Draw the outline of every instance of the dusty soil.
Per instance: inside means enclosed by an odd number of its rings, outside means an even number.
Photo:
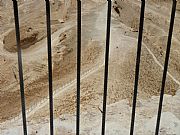
[[[46,34],[45,11],[42,7],[46,6],[42,1],[38,4],[32,0],[25,3],[19,3],[21,30],[21,43],[23,55],[24,78],[25,84],[26,106],[28,110],[35,104],[45,98],[47,103],[42,106],[37,106],[32,113],[26,114],[31,124],[35,124],[49,116],[48,105],[48,87]],[[136,56],[137,43],[140,8],[140,2],[137,0],[117,0],[113,1],[112,18],[109,71],[108,94],[108,105],[119,102],[123,99],[128,100],[128,105],[131,106],[132,102]],[[65,88],[61,88],[66,84],[76,79],[76,16],[75,3],[67,3],[66,7],[63,1],[56,0],[51,3],[52,9],[52,30],[53,80],[53,91],[62,91],[54,96],[54,113],[56,118],[64,114],[75,114],[76,100],[76,82],[72,86]],[[82,34],[82,77],[87,71],[91,71],[82,79],[81,86],[81,112],[91,111],[92,108],[98,112],[102,105],[104,68],[104,58],[106,29],[106,14],[107,6],[103,0],[97,1],[82,1]],[[138,99],[149,99],[153,96],[158,96],[160,91],[166,48],[169,25],[170,14],[172,5],[170,1],[152,1],[147,1],[146,8],[141,61],[140,70],[140,76],[138,92]],[[15,33],[12,11],[1,3],[0,10],[0,30],[1,38],[0,47],[0,64],[0,103],[0,121],[3,122],[20,114],[20,96],[16,50]],[[170,61],[166,84],[165,93],[174,96],[180,85],[180,29],[179,31],[180,23],[180,8],[178,3],[171,50]],[[5,4],[10,4],[10,1]]]
[[[46,35],[45,28],[41,23],[38,27],[34,25],[32,26],[21,26],[21,44],[23,51],[23,64],[24,70],[25,92],[27,108],[32,107],[30,106],[47,97],[48,93],[48,85],[47,62],[46,41],[45,37]],[[17,61],[16,54],[14,53],[16,50],[15,34],[15,30],[13,29],[3,34],[3,46],[2,50],[5,52],[2,59],[1,71],[1,76],[4,76],[1,79],[1,108],[5,108],[1,112],[1,120],[5,120],[14,116],[20,113],[20,100],[18,72]],[[75,79],[76,67],[76,28],[73,23],[73,25],[65,26],[64,30],[56,31],[61,27],[52,24],[53,31],[52,31],[55,35],[53,41],[53,76],[54,90],[62,86],[67,83],[71,80]],[[98,64],[98,60],[101,55],[103,50],[101,46],[101,42],[89,39],[83,40],[84,45],[82,48],[82,73],[92,68],[93,66]]]
[[[108,104],[115,103],[123,99],[129,99],[129,104],[131,107],[132,98],[133,94],[134,76],[136,52],[136,42],[138,26],[139,22],[133,22],[138,20],[138,18],[130,19],[127,18],[127,15],[133,14],[137,17],[139,15],[138,4],[132,7],[126,0],[126,2],[118,1],[121,3],[114,4],[114,6],[121,5],[125,6],[120,11],[122,14],[126,12],[126,16],[115,15],[116,16],[120,16],[119,20],[124,24],[126,24],[126,27],[122,26],[119,28],[115,27],[112,31],[111,42],[112,45],[109,69],[110,75],[109,73]],[[142,50],[141,65],[140,77],[139,86],[139,94],[138,98],[146,99],[152,97],[150,96],[158,95],[161,87],[162,74],[163,72],[162,68],[164,59],[164,55],[161,54],[161,50],[154,49],[151,43],[146,42],[150,35],[155,34],[159,34],[159,37],[155,36],[160,39],[163,38],[164,35],[160,33],[163,29],[161,27],[157,29],[157,32],[156,32],[153,24],[150,25],[148,21],[148,16],[145,22],[144,42]],[[97,110],[102,103],[103,89],[103,72],[104,67],[100,67],[96,72],[86,79],[83,80],[81,84],[81,110],[85,112],[94,106]],[[59,99],[55,99],[55,116],[57,117],[60,115],[70,113],[74,114],[76,105],[76,87],[72,87],[70,91],[58,96]],[[173,62],[180,57],[173,56],[173,50],[172,52],[171,59],[169,69],[169,76],[167,77],[165,93],[175,95],[176,90],[179,88],[179,72]],[[44,107],[34,114],[31,119],[35,119],[42,118],[48,115],[48,108],[44,106]],[[163,44],[154,44],[155,47],[160,46],[160,45],[165,46],[167,41],[165,43]],[[175,43],[171,50],[179,49],[178,48]],[[156,39],[151,38],[151,42],[156,41]],[[113,25],[117,23],[117,21],[113,21]],[[123,36],[118,40],[119,35]],[[174,27],[179,27],[176,23]],[[124,29],[128,27],[130,30]],[[118,30],[123,32],[117,32]],[[131,10],[126,9],[132,9],[132,13]],[[146,15],[147,13],[151,11],[147,11]],[[159,62],[157,65],[157,60]],[[64,106],[68,106],[67,108]]]

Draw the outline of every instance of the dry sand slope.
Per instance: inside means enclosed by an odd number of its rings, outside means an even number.
[[[115,115],[114,104],[119,109],[117,106],[124,108],[123,104],[127,104],[128,108],[131,106],[134,81],[134,76],[135,64],[140,8],[140,2],[137,0],[113,0],[112,21],[110,52],[108,94],[108,110],[114,112],[110,120],[110,127],[119,122],[117,121],[113,123],[114,117],[120,117]],[[45,14],[44,2],[40,1],[38,4],[32,0],[20,3],[19,7],[20,11],[21,33],[23,33],[21,37],[21,44],[23,51],[23,60],[26,101],[27,109],[32,108],[33,112],[27,113],[29,124],[34,125],[40,122],[46,123],[49,114],[48,107],[47,54]],[[64,5],[64,0],[56,0],[51,3],[52,9],[52,37],[53,59],[53,71],[54,91],[56,91],[54,102],[54,114],[58,121],[60,116],[66,115],[68,120],[62,126],[64,132],[73,130],[73,126],[68,125],[71,121],[75,112],[76,86],[75,82],[65,87],[61,87],[75,79],[76,75],[76,13],[73,1]],[[93,124],[96,128],[102,117],[94,113],[99,113],[102,105],[104,64],[105,35],[107,6],[105,1],[85,1],[83,0],[82,33],[82,72],[81,95],[81,109],[83,113],[83,120],[96,118],[98,120]],[[144,31],[140,73],[140,79],[138,93],[138,100],[143,103],[148,101],[153,96],[158,96],[160,88],[166,47],[171,7],[171,2],[167,0],[155,1],[147,1],[146,7]],[[0,47],[0,64],[1,62],[0,71],[0,121],[4,122],[20,114],[20,98],[18,77],[17,58],[15,45],[15,36],[12,11],[10,11],[4,3],[0,3],[0,28],[1,38]],[[178,29],[180,24],[180,8],[178,3],[170,60],[165,92],[167,94],[174,96],[179,88],[180,82],[180,30]],[[144,122],[156,114],[158,100],[152,103],[153,114],[146,107],[138,108],[144,112],[138,111],[138,113],[143,113],[144,117],[139,116],[141,120],[139,121],[137,134],[143,134],[142,121]],[[179,96],[176,95],[173,106],[174,108],[170,110],[173,104],[169,104],[165,111],[172,112],[164,115],[172,116],[179,125],[180,115],[176,112],[180,111],[178,106]],[[99,134],[88,125],[83,127],[83,134]],[[128,127],[123,127],[124,132],[108,131],[108,134],[127,134]],[[8,122],[3,124],[4,129],[8,130],[10,126]],[[174,127],[170,127],[173,133],[177,133]],[[29,130],[38,130],[33,125]],[[38,103],[43,99],[45,99],[43,104]],[[16,126],[20,121],[13,121]],[[129,116],[122,115],[122,119]],[[151,130],[146,132],[151,135]],[[59,130],[57,126],[57,134],[59,134]],[[42,128],[40,134],[45,130]],[[88,115],[86,119],[84,113]],[[7,4],[12,3],[8,0]],[[63,118],[59,119],[62,123]],[[120,100],[126,99],[124,102]],[[130,109],[128,109],[128,113],[130,113]],[[87,121],[91,123],[94,121]]]
[[[27,8],[29,14],[24,15],[21,7],[26,5],[20,5],[21,37],[21,43],[23,50],[23,64],[24,70],[25,88],[28,108],[36,102],[46,97],[48,93],[47,84],[47,52],[45,34],[46,36],[45,21],[45,16],[44,9],[42,8],[41,13],[39,13],[39,7],[45,7],[44,6],[44,2],[39,3],[39,5],[32,1],[29,1],[29,3],[24,3],[29,6]],[[53,60],[53,70],[54,90],[61,86],[65,84],[71,80],[75,79],[76,57],[76,37],[75,20],[74,13],[69,17],[73,18],[65,23],[67,24],[62,24],[57,20],[61,17],[58,15],[59,11],[52,11],[52,33],[54,33],[52,36]],[[14,33],[13,22],[11,27],[7,32],[2,32],[1,41],[1,67],[1,83],[0,87],[1,93],[1,107],[4,108],[1,112],[0,116],[3,121],[12,116],[19,114],[20,105],[18,77],[17,58],[16,50],[15,45],[15,37]],[[89,37],[82,41],[84,45],[82,48],[82,61],[83,72],[92,68],[92,66],[96,64],[97,59],[99,59],[102,51],[101,40],[93,40],[92,42],[91,36],[87,36],[88,33],[83,36]],[[32,6],[35,9],[31,9]],[[2,7],[2,11],[5,11]],[[30,24],[24,23],[29,22]],[[40,16],[37,18],[38,14]],[[13,104],[15,102],[18,104]],[[63,3],[60,4],[63,6]],[[2,26],[5,27],[5,25]]]

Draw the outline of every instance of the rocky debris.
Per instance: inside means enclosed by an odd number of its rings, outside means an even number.
[[[65,38],[66,40],[67,36],[66,33],[61,33],[59,36],[59,42],[62,42]]]

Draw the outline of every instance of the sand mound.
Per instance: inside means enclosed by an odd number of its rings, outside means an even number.
[[[24,26],[20,28],[20,32],[21,38],[20,42],[21,44],[21,48],[24,49],[28,48],[33,45],[37,42],[41,40],[45,37],[45,31],[43,30],[36,30],[36,29],[29,26],[30,27],[26,26]],[[10,52],[16,52],[17,50],[16,42],[16,38],[15,29],[13,29],[7,33],[4,37],[3,41],[4,45],[4,49],[5,49]]]

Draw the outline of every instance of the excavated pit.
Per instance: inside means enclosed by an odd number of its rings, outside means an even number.
[[[37,30],[36,28],[33,28],[29,26],[30,27],[26,26],[25,26],[20,28],[20,44],[22,49],[26,49],[32,46],[36,43],[41,40],[45,37],[45,30],[41,29]],[[16,38],[16,33],[15,29],[10,30],[6,35],[5,34],[3,41],[5,51],[6,49],[9,52],[15,52],[17,51]]]

